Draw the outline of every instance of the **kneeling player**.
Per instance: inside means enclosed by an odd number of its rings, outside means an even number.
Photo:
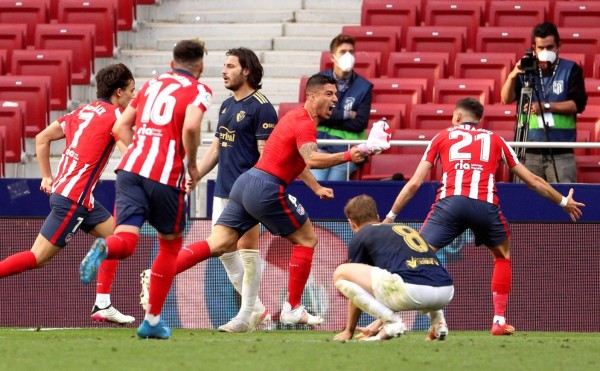
[[[364,311],[378,319],[362,331],[357,337],[366,340],[385,340],[404,334],[406,327],[397,311],[419,310],[428,315],[431,325],[426,340],[445,340],[448,330],[442,310],[452,299],[454,291],[451,277],[424,240],[414,229],[402,224],[380,224],[375,202],[370,196],[362,195],[350,200],[344,209],[345,214],[355,235],[348,244],[348,252],[350,263],[340,265],[336,270],[333,277],[336,288],[345,296],[350,299],[346,329],[335,336],[333,340],[348,340],[353,337],[360,315]]]

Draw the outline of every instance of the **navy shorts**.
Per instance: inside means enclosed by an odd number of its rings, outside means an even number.
[[[487,202],[460,196],[451,196],[440,200],[433,205],[420,231],[421,235],[429,245],[438,248],[444,248],[467,229],[471,229],[475,236],[476,246],[483,245],[490,247],[498,246],[510,237],[509,226],[499,207]]]
[[[109,219],[112,215],[97,201],[94,202],[94,208],[90,211],[85,207],[61,195],[52,193],[50,197],[50,203],[51,211],[44,222],[40,232],[49,242],[56,246],[61,248],[66,246],[74,235],[80,229],[87,233],[93,230],[99,224]]]
[[[287,185],[278,178],[255,168],[252,168],[241,175],[235,182],[230,193],[230,201],[215,224],[229,226],[236,230],[240,236],[260,222],[273,234],[279,236],[288,236],[300,228],[308,219],[308,215],[303,207],[294,196],[290,195],[285,191]]]
[[[117,225],[129,225],[141,227],[145,219],[161,234],[175,234],[183,231],[186,223],[185,210],[185,192],[181,190],[126,171],[120,170],[117,175],[116,186],[116,196],[115,201]]]

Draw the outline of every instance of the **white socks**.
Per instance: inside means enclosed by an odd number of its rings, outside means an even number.
[[[499,316],[495,315],[493,319],[493,323],[497,323],[502,326],[503,325],[507,322],[506,321],[505,317],[501,316]]]
[[[442,310],[438,310],[434,311],[431,311],[426,313],[427,315],[430,319],[430,325],[432,326],[436,325],[441,322],[446,323],[444,315]]]
[[[150,325],[154,327],[157,326],[160,320],[160,315],[155,315],[149,314],[147,313],[144,318]]]
[[[96,297],[95,304],[98,308],[103,309],[104,309],[111,305],[110,294],[97,294]]]
[[[242,301],[240,311],[236,317],[248,324],[250,316],[254,310],[263,312],[265,308],[263,304],[258,297],[262,275],[262,261],[258,250],[243,249],[238,251],[223,254],[220,258],[230,280],[237,292],[241,295]]]
[[[357,284],[346,280],[341,279],[335,282],[335,286],[341,293],[355,304],[359,308],[363,311],[385,322],[397,321],[398,318],[393,311],[377,300],[369,293]]]

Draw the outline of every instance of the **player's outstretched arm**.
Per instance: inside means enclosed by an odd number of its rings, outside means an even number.
[[[51,142],[65,137],[64,133],[60,125],[56,120],[50,126],[46,127],[43,131],[36,135],[35,141],[36,147],[36,154],[42,177],[40,188],[42,191],[49,195],[52,191],[53,177],[50,162],[50,152]]]
[[[136,113],[136,109],[129,105],[117,120],[113,126],[112,131],[116,138],[118,144],[119,140],[126,148],[131,144],[134,133],[133,129],[135,122]],[[121,145],[117,144],[119,150],[123,153]]]
[[[425,178],[432,168],[433,164],[427,161],[421,161],[416,169],[414,174],[399,193],[390,210],[383,222],[386,223],[393,223],[396,217],[414,196],[422,184]]]
[[[299,151],[309,169],[319,169],[328,168],[343,163],[353,161],[351,162],[360,163],[367,157],[355,147],[352,147],[349,151],[336,153],[323,153],[317,151],[317,142],[313,143],[307,143],[302,146]]]

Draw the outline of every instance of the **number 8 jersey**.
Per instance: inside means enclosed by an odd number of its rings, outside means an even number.
[[[185,184],[185,170],[184,160],[186,155],[182,140],[182,129],[188,104],[200,108],[204,113],[208,108],[212,99],[212,92],[209,87],[197,81],[191,74],[181,70],[176,70],[161,75],[145,83],[134,99],[130,102],[130,106],[136,109],[135,133],[131,144],[117,167],[115,171],[124,170],[176,188],[183,188]]]
[[[422,160],[435,164],[436,159],[440,161],[443,171],[440,187],[436,198],[436,202],[443,198],[456,195],[477,199],[498,205],[499,201],[496,192],[495,175],[499,162],[503,161],[510,169],[519,163],[516,153],[506,143],[502,137],[488,130],[482,129],[471,123],[465,123],[454,127],[443,130],[434,137],[426,150]]]

